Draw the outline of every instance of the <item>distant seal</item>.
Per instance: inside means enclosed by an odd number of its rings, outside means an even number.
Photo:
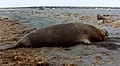
[[[0,50],[8,49],[12,48],[25,47],[47,47],[51,46],[60,47],[66,47],[73,46],[80,43],[91,44],[91,43],[105,40],[108,36],[108,31],[105,29],[100,29],[95,27],[91,25],[80,23],[69,23],[65,24],[59,24],[46,27],[38,29],[35,30],[27,34],[20,39],[16,45],[14,44],[5,44],[7,45],[0,46]]]

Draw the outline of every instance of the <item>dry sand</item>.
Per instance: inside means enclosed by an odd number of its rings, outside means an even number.
[[[45,60],[41,57],[41,53],[38,52],[37,49],[29,48],[25,49],[27,48],[19,48],[21,49],[10,50],[6,50],[2,52],[0,52],[0,66],[23,66],[28,65],[26,66],[30,65],[35,66],[40,62],[43,60]],[[19,39],[25,34],[31,31],[30,29],[26,28],[26,27],[21,25],[19,21],[11,19],[11,18],[5,16],[1,16],[0,21],[0,44],[2,45],[6,43],[11,43],[16,44]]]

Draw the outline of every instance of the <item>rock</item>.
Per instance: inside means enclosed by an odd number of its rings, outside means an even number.
[[[98,14],[97,15],[97,20],[103,20],[104,18],[102,15]]]

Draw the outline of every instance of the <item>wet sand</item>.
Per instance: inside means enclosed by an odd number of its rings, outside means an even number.
[[[59,10],[53,10],[56,12],[52,12],[52,10],[39,11],[37,12],[33,10],[32,9],[28,11],[27,9],[21,10],[23,9],[15,10],[11,10],[13,9],[9,10],[0,10],[1,17],[0,20],[0,45],[3,45],[7,43],[11,43],[16,44],[19,39],[24,35],[33,30],[33,28],[39,28],[55,24],[65,23],[72,22],[80,22],[89,24],[93,25],[97,27],[106,27],[109,31],[110,34],[107,40],[100,42],[92,43],[94,44],[90,45],[81,44],[71,47],[66,48],[56,47],[50,47],[32,48],[22,48],[12,49],[1,51],[0,52],[0,65],[3,66],[38,66],[42,65],[55,66],[78,66],[119,66],[120,64],[120,29],[119,20],[120,14],[116,13],[117,14],[109,13],[106,15],[103,16],[109,19],[110,18],[112,20],[106,20],[108,21],[104,22],[102,20],[98,21],[96,16],[97,14],[101,14],[98,12],[94,13],[96,14],[86,12],[86,14],[82,13],[76,13],[66,11],[60,12],[57,13],[56,11],[61,11]],[[115,20],[112,22],[110,21],[113,20]],[[104,13],[100,13],[102,14],[104,14]]]

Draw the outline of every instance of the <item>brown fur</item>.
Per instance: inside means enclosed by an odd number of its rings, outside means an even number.
[[[18,44],[13,47],[14,46],[10,47],[6,47],[2,46],[5,49],[11,48],[22,47],[22,46],[25,47],[44,47],[42,46],[46,47],[53,46],[64,47],[73,46],[80,43],[87,43],[91,44],[93,42],[101,41],[105,39],[106,37],[105,31],[104,33],[102,30],[95,27],[91,25],[80,23],[69,23],[67,24],[63,24],[53,25],[48,27],[37,29],[29,33],[19,40]],[[1,47],[0,48],[1,50]]]

